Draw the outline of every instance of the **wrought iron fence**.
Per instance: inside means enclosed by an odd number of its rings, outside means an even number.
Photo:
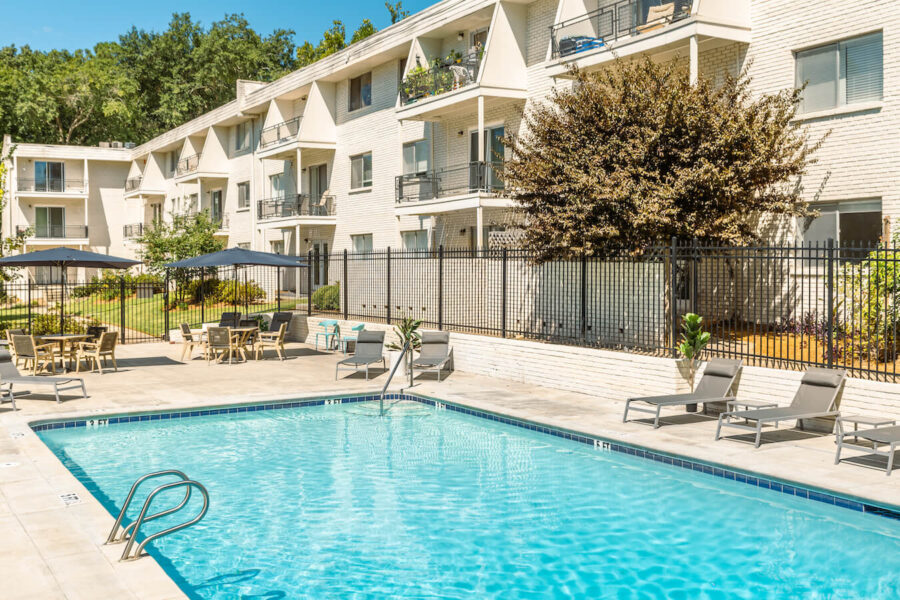
[[[260,148],[263,149],[295,139],[298,133],[301,117],[297,117],[266,128],[261,131],[260,138]]]
[[[257,204],[257,216],[259,220],[263,220],[301,216],[333,216],[335,212],[335,197],[331,195],[324,195],[312,198],[309,194],[297,194],[293,195],[259,200]]]
[[[17,226],[16,230],[18,235],[24,233],[31,229],[32,237],[38,238],[55,239],[82,239],[88,237],[88,227],[83,225],[60,225],[39,224],[29,227]]]
[[[136,223],[134,224],[128,224],[123,226],[123,237],[126,239],[130,239],[137,238],[143,235],[143,223]]]
[[[81,193],[85,192],[85,181],[81,179],[77,179],[58,177],[36,178],[17,178],[17,191],[22,192],[43,192],[64,193]]]
[[[471,162],[467,164],[440,168],[424,172],[397,176],[395,180],[395,203],[424,201],[477,192],[495,194],[503,190],[504,185],[500,176],[503,166],[503,162]]]
[[[551,26],[552,53],[554,58],[570,56],[607,46],[620,38],[652,32],[668,24],[690,16],[692,0],[675,0],[665,3],[648,2],[644,0],[615,0],[602,2],[598,8],[583,15],[566,20]]]
[[[176,168],[176,176],[180,176],[192,173],[198,169],[200,154],[194,154],[178,161]]]
[[[428,68],[422,67],[414,67],[407,74],[400,86],[401,104],[409,104],[433,96],[465,87],[473,83],[477,80],[482,58],[482,50],[478,50],[451,61],[440,62]]]

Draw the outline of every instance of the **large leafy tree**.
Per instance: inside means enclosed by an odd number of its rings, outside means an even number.
[[[155,222],[138,240],[142,245],[143,257],[150,271],[155,274],[164,275],[167,263],[222,250],[224,246],[223,242],[214,236],[219,226],[205,211],[197,214],[173,214],[170,222]]]
[[[811,144],[805,131],[791,124],[800,99],[800,89],[759,96],[750,94],[749,77],[727,78],[719,86],[702,77],[692,86],[685,69],[676,63],[659,64],[648,60],[618,61],[595,75],[573,71],[574,85],[553,91],[549,102],[537,105],[525,115],[525,133],[507,138],[513,158],[504,169],[505,183],[526,219],[525,244],[536,252],[540,260],[598,255],[613,246],[636,250],[677,237],[716,243],[742,243],[754,239],[753,219],[760,214],[807,215],[799,181],[822,140]]]

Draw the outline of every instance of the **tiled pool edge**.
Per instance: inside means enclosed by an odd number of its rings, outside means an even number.
[[[412,401],[533,431],[592,446],[604,451],[617,452],[715,476],[782,493],[900,521],[900,507],[881,506],[864,499],[855,499],[824,490],[818,490],[793,482],[788,482],[703,461],[684,457],[566,429],[470,407],[420,394],[393,393],[385,395],[386,400],[394,401],[401,400]],[[104,426],[126,423],[159,421],[195,417],[326,405],[336,403],[354,403],[376,401],[380,395],[345,394],[294,400],[281,400],[172,411],[168,410],[130,414],[78,418],[66,420],[43,419],[27,424],[35,432],[70,428]]]

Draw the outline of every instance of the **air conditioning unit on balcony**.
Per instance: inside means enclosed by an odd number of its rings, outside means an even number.
[[[102,141],[97,145],[101,148],[108,148],[110,147],[110,143],[105,141]]]
[[[137,145],[133,142],[125,142],[124,144],[124,148],[127,149],[134,149],[136,146]]]
[[[123,146],[122,142],[118,141],[111,141],[110,143],[110,147],[113,148],[119,149],[123,147]]]

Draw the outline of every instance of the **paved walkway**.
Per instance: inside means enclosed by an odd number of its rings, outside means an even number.
[[[180,346],[156,343],[119,347],[119,373],[84,374],[90,397],[69,399],[59,406],[48,396],[17,400],[19,411],[12,412],[8,403],[0,405],[0,577],[3,599],[95,598],[100,599],[138,598],[159,600],[185,597],[150,557],[124,564],[116,561],[122,547],[101,545],[114,521],[31,431],[27,423],[42,418],[70,417],[308,396],[380,390],[385,378],[382,374],[367,383],[361,375],[333,380],[334,364],[341,356],[318,352],[305,345],[289,344],[289,359],[213,366],[198,358],[188,363],[179,362]],[[454,402],[709,461],[717,462],[881,502],[900,505],[900,481],[897,474],[888,479],[882,472],[849,464],[833,465],[834,442],[832,436],[814,436],[786,430],[770,434],[762,448],[734,440],[712,441],[716,422],[699,415],[684,415],[672,410],[669,425],[657,430],[639,423],[621,424],[622,402],[606,403],[590,396],[536,387],[458,372],[439,384],[429,375],[418,382],[414,391]],[[75,492],[82,500],[66,507],[59,495]]]

